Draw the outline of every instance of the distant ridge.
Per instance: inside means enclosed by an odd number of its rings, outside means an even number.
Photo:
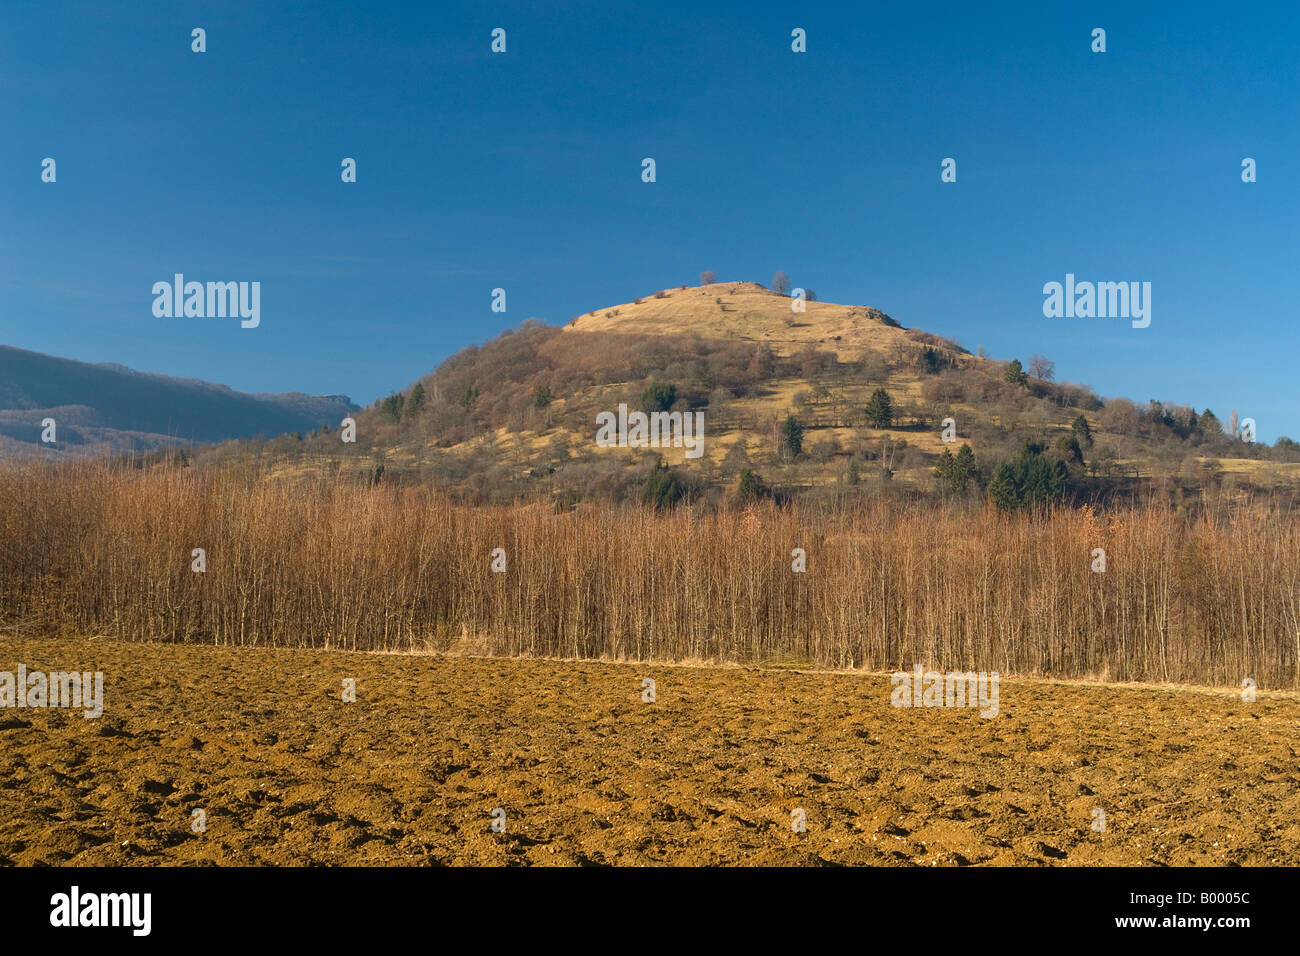
[[[248,394],[219,384],[134,370],[117,363],[88,363],[0,345],[0,434],[4,439],[3,453],[62,453],[146,450],[170,445],[203,443],[312,430],[324,424],[336,427],[344,416],[359,409],[346,395],[313,396],[295,392],[279,394]],[[58,441],[53,445],[41,445],[41,420],[55,418]]]

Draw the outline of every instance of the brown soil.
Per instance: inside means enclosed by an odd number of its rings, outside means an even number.
[[[1300,698],[1282,694],[1244,703],[1238,695],[1169,688],[1085,686],[1002,680],[999,716],[982,720],[974,710],[892,708],[888,676],[589,662],[449,658],[0,638],[0,670],[103,670],[105,715],[34,709],[0,709],[0,864],[586,864],[1246,864],[1300,864]],[[657,702],[641,702],[641,678],[656,680]],[[207,833],[190,832],[194,808],[207,811]],[[357,702],[341,701],[342,680],[357,681]],[[506,832],[491,832],[491,812],[506,811]],[[1092,832],[1092,810],[1105,810],[1106,832]],[[793,809],[806,812],[807,833],[793,832]]]

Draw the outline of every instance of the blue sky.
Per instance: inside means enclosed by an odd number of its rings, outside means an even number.
[[[5,4],[0,36],[0,344],[213,381],[250,391],[346,392],[363,404],[407,384],[459,349],[534,316],[553,322],[716,272],[721,279],[767,281],[778,268],[828,301],[865,304],[999,358],[1049,356],[1060,379],[1087,383],[1105,395],[1187,403],[1256,418],[1261,440],[1300,435],[1296,277],[1300,275],[1300,14],[1294,4],[1050,4],[982,5],[652,4],[16,3]],[[1123,319],[1045,319],[1042,286],[1070,272],[1082,280],[1152,282],[1152,325],[1135,330]],[[151,286],[179,272],[196,281],[261,281],[261,327],[242,330],[237,319],[155,318]],[[957,183],[940,183],[942,158],[957,159]],[[340,182],[342,158],[357,159],[358,182]],[[490,312],[492,288],[507,289],[508,312]],[[808,53],[790,52],[792,28],[806,29]],[[507,30],[507,53],[489,51],[492,28]],[[207,30],[207,53],[191,53],[190,30]],[[641,182],[641,159],[656,158],[657,183]],[[1090,51],[1092,28],[1107,30],[1107,53]],[[1258,182],[1241,182],[1242,158],[1257,160]],[[40,162],[57,160],[57,183],[41,183]]]

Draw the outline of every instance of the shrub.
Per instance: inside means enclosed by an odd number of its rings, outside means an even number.
[[[872,351],[864,354],[860,361],[860,376],[867,382],[874,382],[886,380],[890,374],[887,362],[884,357],[877,352]]]
[[[1079,440],[1075,434],[1061,436],[1057,441],[1056,447],[1067,461],[1072,461],[1079,465],[1084,465],[1084,458]]]
[[[642,498],[642,503],[654,510],[665,510],[674,507],[682,497],[683,491],[681,484],[675,472],[658,461],[647,479]]]
[[[740,471],[736,495],[738,501],[742,503],[753,502],[767,495],[767,490],[760,476],[748,467]]]
[[[662,411],[666,411],[672,406],[676,399],[676,385],[655,382],[642,391],[640,399],[641,410],[647,413]]]

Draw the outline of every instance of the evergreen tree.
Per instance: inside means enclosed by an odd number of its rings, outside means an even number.
[[[1220,421],[1217,417],[1210,409],[1206,408],[1201,414],[1198,421],[1198,429],[1208,438],[1222,438],[1224,434],[1223,428]]]
[[[1063,501],[1069,489],[1070,472],[1064,460],[1045,456],[1043,443],[1026,440],[1016,461],[1000,463],[995,470],[988,489],[989,500],[1001,510],[1045,506]]]
[[[887,391],[883,388],[877,388],[873,393],[866,407],[866,414],[873,427],[880,428],[888,428],[892,425],[894,412],[893,403]]]
[[[380,407],[381,412],[387,417],[395,422],[400,420],[404,407],[406,398],[404,394],[400,393],[395,393],[382,400]]]
[[[920,354],[920,364],[923,371],[930,374],[937,374],[940,370],[942,366],[941,356],[937,350],[932,347],[926,346]]]
[[[935,478],[940,490],[946,492],[950,491],[953,479],[953,470],[955,466],[955,460],[949,449],[945,448],[942,452],[935,468]]]
[[[409,397],[406,402],[406,414],[413,416],[417,414],[423,409],[425,402],[425,391],[422,384],[417,382],[413,387]]]
[[[955,473],[965,478],[959,491],[964,492],[971,482],[976,481],[978,474],[977,463],[973,452],[967,443],[963,443],[956,456]]]
[[[998,465],[994,471],[987,491],[988,499],[999,511],[1011,511],[1019,507],[1019,498],[1011,465],[1004,462]]]
[[[803,428],[792,415],[787,417],[781,428],[780,439],[782,455],[791,461],[798,457],[802,451]]]
[[[974,455],[969,446],[964,443],[955,457],[947,448],[943,451],[935,470],[935,476],[941,491],[956,496],[964,495],[977,475],[977,470]]]
[[[1059,459],[1048,459],[1040,453],[1022,455],[1012,466],[1012,473],[1018,501],[1021,506],[1041,506],[1063,500],[1068,482],[1069,472],[1065,462]]]
[[[1079,414],[1071,423],[1071,428],[1074,435],[1082,448],[1091,448],[1094,442],[1091,430],[1088,422],[1086,418],[1083,414]]]

